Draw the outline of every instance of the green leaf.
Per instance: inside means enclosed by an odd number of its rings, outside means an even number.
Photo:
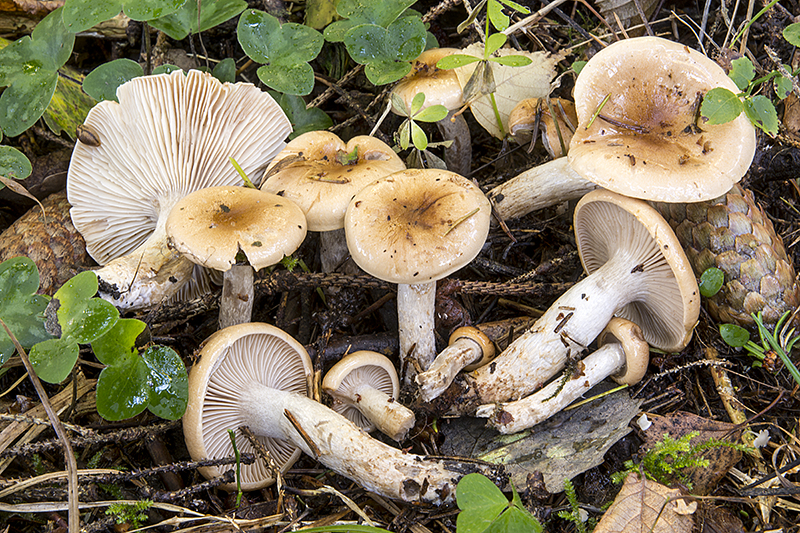
[[[89,111],[97,104],[97,100],[85,93],[82,88],[83,74],[76,69],[66,65],[58,69],[58,79],[55,91],[43,115],[44,120],[50,130],[58,136],[64,130],[74,141],[78,126],[84,123]]]
[[[426,98],[424,92],[416,93],[412,99],[410,113],[413,116],[417,115],[417,114],[422,108],[424,104],[425,98]]]
[[[800,47],[800,23],[794,23],[789,25],[783,29],[782,34],[785,40],[794,46]]]
[[[151,21],[168,15],[175,12],[182,7],[185,3],[193,2],[196,0],[124,0],[123,5],[124,12],[132,19],[138,21]]]
[[[414,60],[424,51],[426,40],[426,30],[421,20],[415,17],[404,17],[384,28],[376,25],[366,24],[358,26],[349,31],[345,37],[344,42],[348,52],[354,61],[366,65],[365,73],[370,81],[377,86],[397,81],[411,70],[410,61]]]
[[[522,14],[530,14],[530,9],[522,5],[517,3],[510,0],[498,0],[503,4]]]
[[[722,88],[714,88],[706,94],[701,105],[701,115],[706,119],[708,124],[713,125],[721,124],[729,122],[735,119],[743,111],[743,105],[738,96],[728,89]]]
[[[397,20],[399,16],[415,3],[415,0],[384,0],[377,2],[366,0],[339,0],[337,7],[337,12],[344,20],[334,22],[326,27],[324,31],[324,39],[330,42],[340,42],[344,41],[346,34],[354,27],[364,24],[371,24],[386,28]]]
[[[73,49],[75,34],[67,29],[63,23],[61,12],[62,8],[53,11],[38,23],[31,34],[31,42],[35,57],[41,59],[46,69],[55,71],[66,63],[69,59]]]
[[[506,66],[517,67],[521,67],[526,66],[532,63],[531,58],[525,56],[519,55],[507,55],[509,56],[496,57],[492,57],[487,60]]]
[[[503,6],[498,0],[488,0],[487,9],[487,14],[493,26],[500,32],[504,31],[510,26],[510,18],[502,12]],[[488,38],[487,40],[487,48],[488,46]],[[497,33],[493,35],[498,35]]]
[[[85,92],[97,100],[102,101],[106,100],[117,101],[116,92],[118,87],[134,78],[145,75],[143,69],[137,62],[124,58],[120,58],[101,65],[96,68],[85,77],[83,84],[83,88]]]
[[[486,531],[488,533],[540,533],[544,530],[536,518],[523,508],[513,506],[504,511],[500,516]]]
[[[95,355],[100,362],[106,365],[114,365],[123,364],[132,357],[137,356],[136,341],[139,336],[146,328],[146,324],[140,320],[124,318],[118,320],[115,325],[104,334],[91,342],[92,349]]]
[[[107,420],[116,421],[134,417],[146,409],[150,398],[148,387],[149,370],[146,365],[137,354],[125,363],[107,367],[102,370],[98,378],[96,394],[96,404],[98,413]]]
[[[172,39],[181,40],[189,35],[205,31],[225,22],[239,14],[247,8],[247,3],[243,0],[205,0],[200,4],[195,0],[185,1],[181,8],[171,14],[148,21],[152,26],[164,32]],[[202,6],[198,18],[198,5]]]
[[[412,120],[405,120],[401,125],[398,130],[399,144],[402,150],[408,149],[410,145],[410,135]]]
[[[490,56],[504,45],[507,39],[507,35],[500,33],[496,33],[487,37],[484,52],[484,58],[488,59]]]
[[[76,33],[85,31],[94,26],[119,14],[122,9],[122,0],[66,0],[64,3],[62,16],[64,25],[71,31]]]
[[[57,85],[58,78],[57,73],[42,69],[38,70],[16,80],[10,87],[6,88],[0,97],[0,127],[8,137],[16,137],[31,127],[40,118],[51,101]]]
[[[35,344],[28,355],[31,363],[38,377],[47,383],[60,383],[69,375],[78,359],[79,351],[78,343],[68,339],[59,338],[48,340]]]
[[[25,155],[17,149],[10,146],[0,145],[0,176],[11,179],[21,180],[29,176],[32,171],[31,163]],[[5,186],[0,184],[0,190]],[[37,289],[38,287],[38,276],[37,278]]]
[[[779,75],[774,80],[774,84],[776,95],[781,100],[785,99],[793,90],[793,86],[791,80]],[[787,65],[783,65],[788,69],[791,73],[791,71]]]
[[[769,135],[773,137],[778,134],[779,124],[776,109],[770,100],[766,97],[762,95],[755,95],[744,100],[744,110],[746,115],[753,124]]]
[[[162,346],[150,346],[141,356],[149,371],[148,386],[150,391],[148,409],[157,416],[170,420],[177,420],[184,414],[188,401],[188,376],[186,368],[180,357],[173,349]]]
[[[427,137],[425,133],[416,122],[411,121],[410,126],[410,132],[412,141],[415,147],[419,150],[424,150],[428,147],[428,142]]]
[[[480,57],[462,54],[453,54],[440,59],[437,63],[438,68],[447,70],[448,69],[458,68],[475,62],[482,61]]]
[[[268,91],[271,95],[278,103],[288,118],[294,131],[289,135],[289,140],[309,131],[324,130],[330,128],[333,124],[332,120],[325,112],[320,109],[315,107],[307,109],[305,101],[299,96],[286,94],[282,94],[272,91]]]
[[[257,70],[259,78],[270,87],[280,92],[297,95],[303,95],[311,92],[314,82],[313,69],[307,63],[318,56],[324,41],[320,33],[309,27],[293,23],[280,24],[277,18],[264,12],[250,9],[246,11],[239,19],[237,35],[240,43],[246,54],[256,62],[265,64]]]
[[[509,503],[507,499],[500,490],[485,476],[476,473],[464,476],[457,485],[456,496],[458,507],[462,510],[457,519],[457,527],[458,533],[479,533],[485,531],[494,520],[508,507]]]
[[[57,311],[58,323],[61,328],[61,337],[71,339],[78,343],[88,343],[96,339],[113,327],[119,317],[119,311],[109,302],[99,298],[91,298],[98,290],[97,275],[91,271],[85,271],[68,280],[55,294],[53,299],[57,301],[58,306]]]
[[[307,0],[305,5],[304,24],[317,30],[321,30],[330,24],[336,15],[336,0]]]
[[[587,61],[574,61],[571,66],[572,70],[577,74],[580,74],[581,71],[585,65],[586,65]]]
[[[750,335],[747,330],[737,325],[731,324],[720,324],[719,328],[722,339],[730,346],[736,348],[745,346],[750,339]]]
[[[733,60],[731,63],[731,69],[728,75],[735,83],[740,90],[743,91],[748,87],[755,76],[755,71],[752,63],[747,57],[744,57]]]
[[[49,300],[47,296],[35,294],[39,287],[39,274],[35,263],[29,258],[20,256],[10,259],[0,264],[0,316],[15,337],[25,349],[52,337],[45,331],[43,314]],[[5,363],[16,350],[4,328],[0,328],[0,364]]]
[[[172,64],[163,64],[151,70],[153,75],[164,74],[169,74],[173,72],[183,70],[176,65]]]
[[[438,122],[446,117],[448,112],[446,108],[442,105],[434,105],[426,108],[414,116],[414,120],[421,122]]]
[[[229,57],[222,60],[213,68],[212,74],[215,78],[224,83],[235,83],[236,67],[234,59]]]
[[[701,274],[699,286],[701,295],[708,298],[713,296],[719,292],[724,282],[724,273],[721,269],[714,267],[710,267]]]

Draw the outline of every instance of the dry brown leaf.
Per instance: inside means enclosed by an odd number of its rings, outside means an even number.
[[[678,499],[683,495],[679,489],[671,489],[654,481],[639,478],[637,474],[629,474],[620,492],[594,530],[594,533],[688,533],[692,531],[694,521],[692,515],[680,515],[675,512]]]
[[[484,94],[470,104],[470,108],[477,121],[494,137],[503,138],[507,127],[509,114],[520,101],[529,98],[542,98],[550,94],[552,81],[555,75],[555,66],[562,56],[539,52],[527,52],[506,48],[502,48],[495,53],[499,56],[519,55],[531,58],[531,64],[523,67],[504,66],[493,62],[487,63],[492,69],[496,86],[495,99],[503,128],[501,133],[489,96]],[[463,88],[479,63],[473,63],[455,70],[460,83]],[[482,43],[475,43],[462,50],[461,53],[483,58],[484,48]]]

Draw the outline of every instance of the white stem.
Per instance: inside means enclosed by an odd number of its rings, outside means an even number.
[[[439,396],[452,382],[458,373],[465,367],[479,360],[482,356],[481,350],[477,343],[469,338],[461,337],[444,349],[436,358],[428,370],[417,375],[415,379],[420,388],[422,399],[427,402]]]
[[[613,257],[603,266],[568,290],[537,320],[531,328],[512,343],[490,364],[479,368],[463,377],[463,385],[467,388],[463,400],[476,399],[478,404],[497,403],[521,398],[541,387],[551,378],[563,369],[568,358],[577,356],[599,335],[615,313],[626,304],[639,298],[641,290],[637,283],[636,260],[625,253]],[[466,413],[475,407],[474,403],[462,401],[452,406],[451,411],[457,413]]]
[[[468,125],[462,114],[454,115],[454,111],[450,111],[446,117],[437,123],[438,128],[444,140],[452,141],[451,147],[446,148],[444,152],[445,160],[448,170],[455,172],[463,176],[467,176],[471,170],[472,151],[471,146],[471,137]]]
[[[567,157],[561,157],[530,169],[492,189],[487,195],[493,202],[499,216],[504,219],[513,219],[534,211],[565,201],[580,198],[598,186],[577,174],[569,164]]]
[[[417,370],[424,371],[428,368],[436,356],[434,321],[436,281],[427,283],[415,284],[398,284],[397,300],[399,331],[399,345],[401,366],[404,382],[408,384],[413,383]]]
[[[476,412],[476,416],[490,419],[489,424],[504,434],[516,433],[539,423],[559,412],[605,378],[618,372],[625,366],[626,358],[622,345],[618,343],[611,343],[603,346],[580,362],[581,372],[577,376],[573,376],[565,383],[558,377],[544,388],[529,396],[509,403],[481,405]]]
[[[305,396],[256,385],[243,400],[241,409],[247,413],[248,425],[255,434],[285,439],[336,472],[350,479],[366,489],[386,497],[414,503],[426,503],[438,505],[454,501],[456,485],[460,478],[467,473],[462,462],[450,469],[446,460],[431,459],[399,450],[373,438],[344,417],[325,406]],[[493,469],[477,465],[473,470],[491,474]]]
[[[362,384],[353,389],[354,402],[352,402],[367,419],[371,421],[378,430],[398,442],[404,440],[408,433],[413,428],[415,421],[415,416],[413,412],[385,392],[378,390],[368,384]]]
[[[224,273],[222,291],[220,299],[219,324],[220,329],[239,324],[251,322],[254,294],[254,270],[252,266],[246,265],[234,265]]]

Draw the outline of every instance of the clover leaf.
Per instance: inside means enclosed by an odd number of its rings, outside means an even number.
[[[289,136],[290,140],[302,134],[310,131],[323,130],[330,128],[334,123],[328,114],[316,107],[306,109],[306,104],[302,98],[296,95],[282,94],[272,91],[268,91],[272,97],[276,100],[286,115],[290,122],[292,127],[292,132]]]
[[[49,300],[47,296],[35,294],[39,287],[39,274],[36,265],[29,257],[15,257],[0,264],[0,317],[6,324],[18,341],[25,349],[52,337],[45,331],[43,314]],[[14,345],[4,328],[0,328],[0,364],[5,363],[15,351]]]
[[[182,40],[191,33],[199,33],[214,27],[236,16],[247,8],[247,3],[243,0],[203,0],[198,17],[198,7],[201,3],[194,1],[188,1],[177,11],[166,16],[149,21],[150,25],[162,31],[171,38],[177,40]]]
[[[36,373],[43,380],[50,383],[58,383],[67,377],[77,361],[80,344],[90,343],[110,330],[119,318],[119,311],[108,301],[93,297],[98,288],[97,275],[91,271],[85,271],[71,278],[56,292],[45,311],[45,316],[49,331],[58,337],[33,345],[29,357]]]
[[[63,7],[63,22],[70,31],[77,33],[87,30],[99,23],[117,16],[123,9],[127,16],[134,20],[141,21],[150,21],[174,13],[186,3],[197,3],[184,0],[66,0]]]
[[[117,88],[124,83],[136,77],[144,75],[144,71],[140,64],[132,60],[124,58],[120,58],[101,65],[96,68],[85,77],[83,84],[83,88],[85,92],[97,100],[102,101],[106,100],[117,101],[116,92]]]
[[[325,40],[332,42],[342,42],[349,31],[357,26],[365,24],[374,25],[386,28],[400,17],[410,6],[414,4],[416,0],[388,0],[377,2],[366,0],[339,0],[336,9],[337,13],[345,20],[336,21],[326,27],[324,31]]]
[[[98,413],[107,420],[116,421],[131,418],[148,409],[157,416],[172,420],[180,418],[184,413],[188,399],[188,378],[185,366],[176,352],[170,348],[162,346],[149,346],[140,354],[136,341],[146,328],[145,322],[134,319],[120,319],[113,328],[92,343],[92,348],[99,361],[107,365],[101,372],[98,380],[96,401]]]
[[[67,30],[61,20],[61,7],[52,12],[38,23],[30,36],[24,36],[0,50],[0,86],[7,86],[0,99],[0,126],[7,136],[17,136],[33,125],[42,115],[52,99],[58,80],[58,70],[69,59],[74,43],[75,35]]]
[[[306,26],[294,23],[280,23],[277,18],[262,11],[250,9],[241,16],[238,23],[237,36],[244,51],[253,61],[263,64],[257,71],[258,78],[271,88],[284,93],[296,95],[309,94],[314,87],[314,72],[308,62],[316,58],[322,47],[324,41],[321,34],[315,30]]]
[[[496,486],[487,478],[479,473],[465,475],[458,484],[456,494],[458,506],[461,510],[457,518],[457,533],[542,533],[542,526],[523,506],[519,496],[512,486],[513,496],[510,502]]]
[[[392,23],[386,28],[373,24],[363,24],[350,29],[344,37],[346,49],[354,61],[365,65],[365,73],[370,82],[376,85],[384,85],[398,80],[412,70],[410,62],[417,58],[425,49],[427,37],[425,27],[420,18],[412,16],[403,17]]]

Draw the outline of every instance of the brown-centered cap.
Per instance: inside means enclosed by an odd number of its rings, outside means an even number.
[[[603,187],[625,195],[654,201],[677,202],[697,202],[721,196],[743,177],[752,162],[756,144],[755,129],[744,114],[725,124],[711,125],[703,123],[698,107],[709,90],[722,86],[738,94],[738,88],[719,65],[701,53],[681,44],[657,37],[638,37],[615,42],[592,57],[581,71],[576,81],[574,95],[579,124],[569,149],[570,164],[577,173]]]
[[[313,131],[301,135],[290,141],[268,166],[262,190],[283,196],[295,202],[306,215],[309,231],[329,231],[343,228],[345,211],[350,200],[364,186],[391,173],[406,169],[405,164],[389,146],[375,137],[358,136],[345,143],[335,134],[325,131]]]
[[[399,393],[399,378],[392,362],[385,356],[377,352],[362,350],[346,355],[329,370],[322,381],[322,389],[334,398],[333,409],[369,433],[375,429],[375,424],[362,414],[358,407],[358,401],[353,392],[354,388],[365,383],[396,400]]]
[[[612,376],[617,383],[631,385],[638,383],[645,375],[649,362],[649,345],[644,338],[641,330],[634,322],[618,317],[613,317],[598,338],[598,344],[603,345],[613,343],[619,343],[622,347],[625,354],[626,362],[625,367],[618,373]]]
[[[255,270],[276,264],[285,256],[292,254],[302,243],[306,235],[306,223],[304,214],[298,206],[286,198],[256,189],[230,186],[205,188],[183,197],[175,206],[167,219],[166,230],[170,240],[170,245],[191,259],[194,263],[225,272],[236,262],[236,255],[241,250]]]
[[[493,342],[480,330],[471,326],[464,326],[456,329],[450,334],[449,343],[451,345],[459,339],[467,339],[476,344],[477,348],[480,352],[481,356],[479,360],[471,364],[464,367],[464,371],[471,371],[490,362],[494,358],[495,352],[495,347]]]
[[[439,60],[447,56],[461,51],[451,48],[434,48],[423,52],[412,64],[412,71],[398,82],[393,91],[404,103],[407,110],[411,110],[411,104],[415,95],[419,93],[425,93],[425,102],[423,107],[434,105],[442,105],[449,111],[458,109],[464,105],[462,87],[454,69],[441,69],[436,66]],[[400,111],[392,109],[396,112]]]
[[[616,313],[637,324],[649,344],[665,351],[680,351],[690,340],[699,315],[700,297],[694,273],[678,240],[670,226],[656,210],[644,201],[628,197],[605,190],[599,189],[586,194],[577,204],[574,214],[574,227],[579,252],[584,269],[590,274],[604,266],[613,257],[625,257],[625,265],[637,274],[637,286],[629,286],[631,302]]]
[[[388,176],[362,189],[351,201],[345,216],[345,228],[348,247],[354,260],[363,270],[380,279],[401,284],[425,283],[443,278],[469,263],[479,252],[488,234],[491,212],[490,204],[480,189],[469,180],[453,172],[430,169],[409,169]]]
[[[280,329],[265,323],[247,323],[226,328],[211,335],[203,344],[198,362],[192,369],[189,376],[189,401],[183,420],[183,429],[187,448],[194,461],[232,456],[233,451],[227,429],[236,430],[248,422],[242,411],[241,399],[247,388],[254,384],[304,395],[308,394],[307,382],[314,369],[309,357],[302,345]],[[284,440],[257,436],[279,468],[285,472],[297,459],[302,451]],[[260,460],[250,465],[241,464],[242,490],[255,490],[272,484],[275,480],[270,470]],[[208,478],[219,476],[227,467],[205,467],[200,470]],[[248,439],[237,438],[237,447],[240,452],[254,452]]]
[[[509,132],[521,145],[530,142],[533,130],[536,126],[537,114],[539,118],[539,127],[544,147],[553,159],[567,155],[562,149],[561,142],[568,150],[577,122],[577,118],[574,103],[568,100],[559,98],[550,98],[549,103],[543,98],[521,100],[512,110],[509,116],[508,123]]]

